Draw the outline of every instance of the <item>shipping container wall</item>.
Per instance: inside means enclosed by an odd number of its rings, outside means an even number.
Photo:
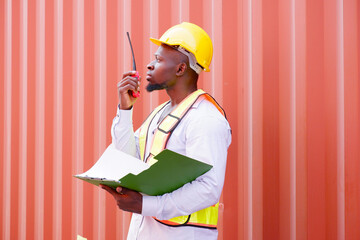
[[[0,146],[1,169],[0,227],[1,239],[76,239],[77,235],[92,239],[125,239],[131,215],[117,209],[115,202],[105,191],[71,177],[90,168],[111,141],[110,127],[117,108],[117,84],[123,72],[131,69],[131,53],[126,37],[127,30],[132,38],[139,73],[143,78],[140,97],[134,105],[134,128],[138,127],[154,107],[168,99],[165,92],[146,93],[146,66],[154,57],[157,46],[149,42],[149,37],[160,37],[169,27],[184,21],[190,21],[203,27],[213,39],[214,54],[210,73],[201,73],[199,86],[214,96],[226,111],[232,130],[232,143],[229,150],[225,185],[221,199],[219,239],[258,240],[262,239],[301,240],[343,239],[360,240],[360,4],[358,0],[108,0],[0,0]]]

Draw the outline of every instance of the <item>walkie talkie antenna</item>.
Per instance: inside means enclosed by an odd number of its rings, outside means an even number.
[[[134,71],[136,71],[136,73],[130,76],[137,78],[139,82],[140,78],[140,77],[137,71],[136,70],[136,65],[134,53],[132,45],[129,34],[129,32],[127,32],[127,35],[129,42],[132,54],[133,68]],[[130,91],[132,96],[135,98],[139,97],[140,95],[140,91]]]
[[[132,61],[133,65],[133,70],[136,71],[136,65],[134,53],[131,41],[130,39],[129,32],[127,32],[127,35],[129,42],[132,54],[132,59],[133,63]]]

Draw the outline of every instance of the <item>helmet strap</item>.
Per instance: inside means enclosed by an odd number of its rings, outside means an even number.
[[[190,68],[191,68],[198,74],[200,74],[203,69],[197,62],[195,57],[192,53],[188,51],[184,48],[182,46],[178,46],[176,49],[180,52],[187,56],[189,60],[189,62]]]

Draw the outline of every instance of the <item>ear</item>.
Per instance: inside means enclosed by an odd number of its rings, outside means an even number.
[[[186,63],[183,62],[179,64],[178,67],[176,74],[178,77],[179,77],[185,74],[185,72],[187,68],[187,67]]]

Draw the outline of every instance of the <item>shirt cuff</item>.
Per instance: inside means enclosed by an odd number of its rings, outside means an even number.
[[[157,196],[143,196],[142,203],[142,215],[145,216],[151,216],[156,217],[157,213],[158,205],[158,200]]]
[[[132,124],[132,118],[133,112],[133,108],[132,108],[128,110],[123,110],[119,108],[119,105],[117,108],[117,115],[119,118],[119,122],[123,127],[126,124]]]

